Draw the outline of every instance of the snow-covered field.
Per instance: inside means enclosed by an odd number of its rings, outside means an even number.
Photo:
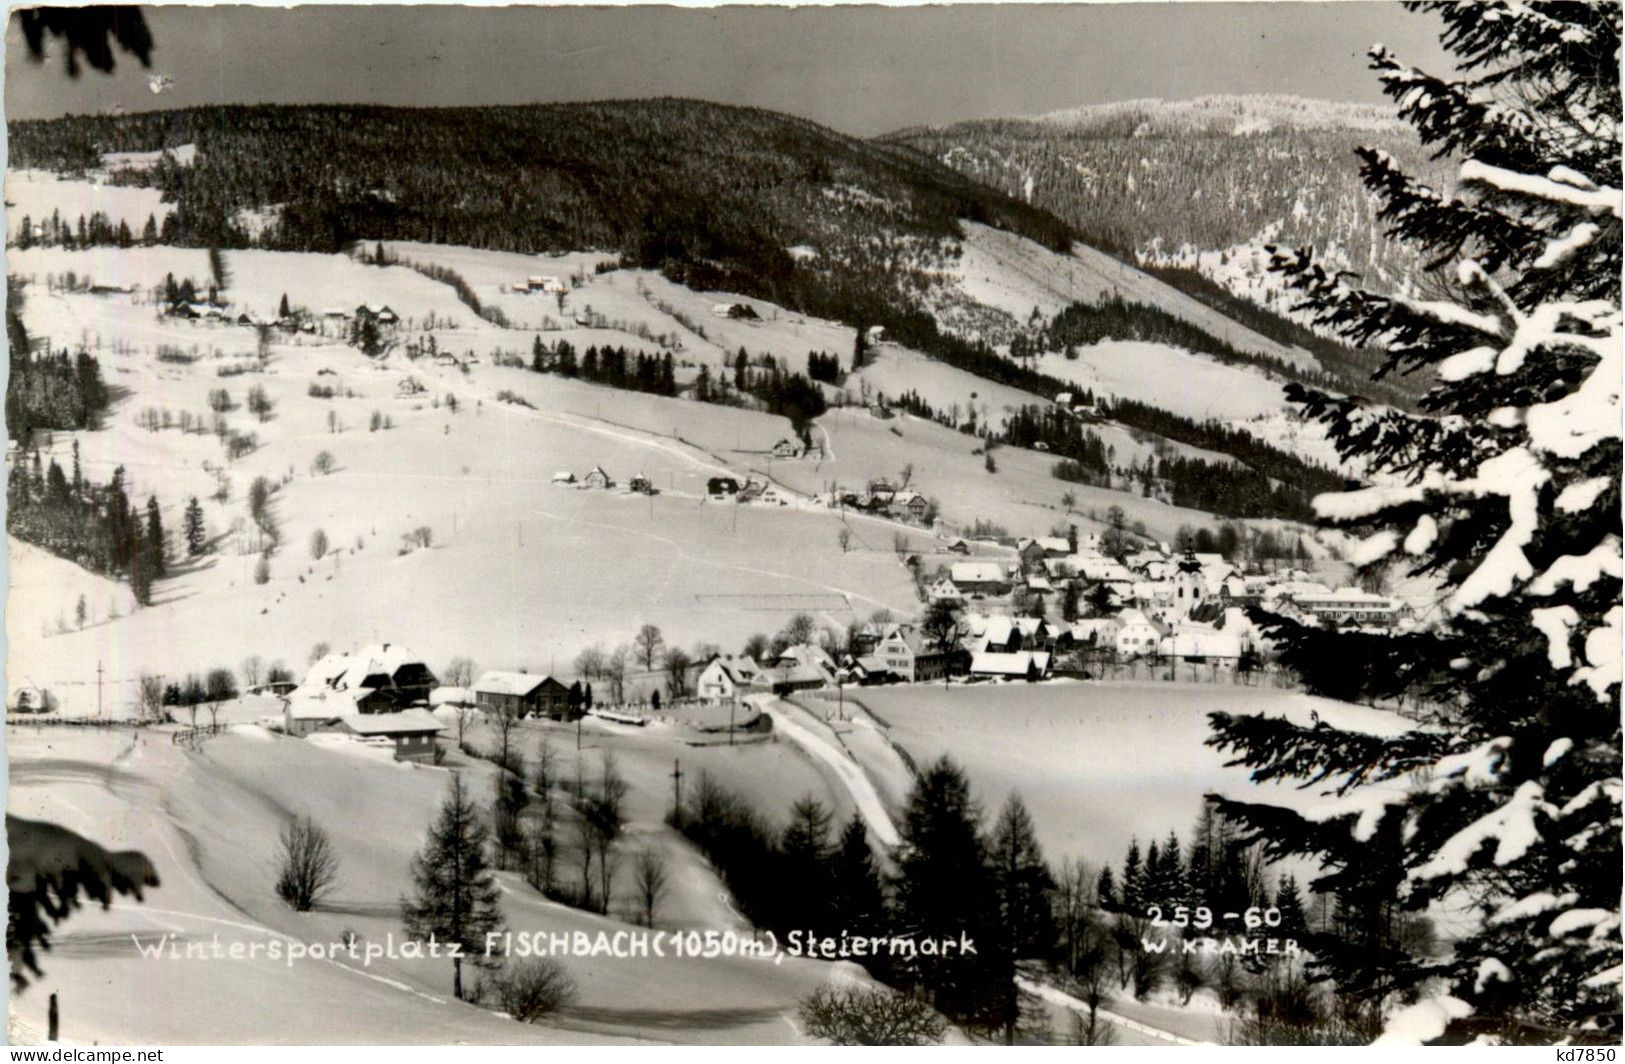
[[[171,248],[12,251],[11,270],[27,279],[22,315],[32,335],[84,345],[99,358],[117,399],[100,431],[55,434],[48,451],[67,467],[76,434],[86,475],[103,483],[121,466],[136,505],[155,494],[174,545],[188,498],[200,498],[212,549],[196,561],[178,557],[149,609],[131,610],[111,582],[60,573],[65,565],[38,552],[17,551],[9,623],[14,667],[62,695],[66,712],[90,712],[97,662],[113,713],[127,712],[140,674],[180,675],[257,656],[301,668],[313,643],[405,642],[437,666],[460,654],[487,666],[563,670],[583,646],[625,642],[642,622],[657,623],[677,645],[706,641],[732,648],[800,611],[838,625],[882,607],[905,613],[916,605],[910,577],[892,550],[898,531],[925,549],[933,534],[883,519],[842,515],[810,505],[810,497],[913,467],[911,486],[937,500],[950,527],[986,518],[1026,536],[1119,504],[1160,539],[1210,518],[1144,498],[1055,481],[1052,455],[1004,448],[991,475],[973,438],[916,418],[875,419],[860,408],[834,409],[816,427],[824,454],[776,461],[767,452],[791,428],[782,417],[622,391],[494,365],[498,352],[527,358],[534,337],[659,349],[638,334],[673,337],[691,320],[713,339],[687,334],[679,359],[714,358],[718,372],[736,341],[799,365],[809,350],[849,350],[852,331],[757,302],[758,323],[711,316],[716,294],[691,293],[644,271],[592,272],[602,256],[537,258],[400,244],[395,253],[452,267],[491,292],[521,268],[583,279],[565,302],[615,320],[555,331],[497,327],[471,313],[448,286],[403,266],[375,267],[344,256],[240,251],[225,253],[230,311],[273,317],[281,298],[316,311],[386,302],[414,329],[432,320],[438,344],[468,365],[364,357],[332,322],[319,334],[274,335],[262,369],[253,328],[160,317],[153,292],[169,274],[207,286],[211,272],[205,251]],[[880,389],[921,386],[946,406],[957,392],[997,413],[1032,398],[888,345],[861,379]],[[214,432],[150,431],[137,423],[150,411],[210,423],[209,393],[224,388],[234,408],[222,414],[228,432],[253,433],[258,449],[230,461]],[[792,506],[739,507],[704,501],[706,478],[723,473],[769,478],[787,489]],[[276,486],[272,506],[281,537],[264,584],[253,581],[261,538],[247,520],[246,495],[257,476]],[[621,487],[587,492],[550,483],[555,472],[583,473],[601,464]],[[47,285],[66,271],[132,291],[97,296]],[[1101,425],[1123,461],[1151,448],[1123,430]],[[262,386],[275,407],[264,421],[244,409],[248,389]],[[626,495],[622,485],[641,472],[661,490],[655,498]],[[432,545],[405,552],[404,534],[427,527]],[[86,597],[87,626],[77,631],[78,595]],[[329,547],[317,560],[310,543],[319,530]],[[1060,501],[1069,489],[1079,500],[1070,518]],[[853,535],[844,552],[836,537],[843,520]],[[313,469],[323,451],[333,458],[328,475]],[[537,308],[554,296],[512,296]],[[334,388],[333,399],[309,395],[311,387]],[[118,614],[116,638],[100,625]]]
[[[1130,399],[1161,407],[1198,422],[1211,418],[1228,421],[1278,414],[1288,409],[1281,383],[1250,367],[1227,365],[1214,358],[1162,344],[1136,341],[1109,341],[1077,348],[1077,359],[1071,361],[1061,354],[1047,354],[1035,360],[1035,370],[1086,387],[1101,395]]]
[[[1203,796],[1211,791],[1239,797],[1250,790],[1262,800],[1313,801],[1313,796],[1272,786],[1260,791],[1243,768],[1226,768],[1224,755],[1207,747],[1209,712],[1269,713],[1307,722],[1312,711],[1336,725],[1387,734],[1406,729],[1408,722],[1387,713],[1266,687],[1199,683],[1095,683],[1059,680],[1038,684],[925,685],[864,689],[855,695],[883,723],[886,736],[922,766],[946,753],[964,769],[989,818],[994,817],[1010,792],[1018,792],[1029,807],[1047,857],[1055,862],[1076,856],[1095,864],[1120,862],[1132,837],[1144,844],[1176,831],[1185,836],[1199,813]]]
[[[793,1014],[796,1001],[845,969],[800,960],[573,957],[563,963],[580,990],[577,1002],[542,1026],[521,1025],[452,997],[449,961],[388,957],[285,961],[290,943],[333,943],[353,930],[364,949],[400,940],[399,900],[409,881],[407,867],[448,787],[449,770],[357,758],[319,744],[248,731],[211,738],[198,753],[171,744],[163,731],[10,728],[7,735],[11,768],[10,813],[51,820],[113,849],[138,848],[155,863],[161,882],[141,903],[122,898],[108,911],[86,908],[60,927],[40,980],[12,1000],[13,1031],[29,1041],[45,1032],[47,996],[59,995],[64,1040],[71,1044],[356,1043],[439,1043],[575,1043],[609,1041],[792,1042],[803,1040]],[[634,788],[629,800],[629,852],[648,844],[672,861],[671,889],[656,919],[662,929],[736,927],[717,879],[684,842],[662,824],[668,756],[642,766],[633,745],[588,727],[584,758],[593,773],[606,745],[613,745]],[[277,832],[290,814],[310,815],[329,831],[342,864],[338,890],[313,913],[297,914],[276,899],[272,886]],[[712,772],[741,789],[818,784],[816,775],[782,745],[683,753],[684,766]],[[547,902],[512,874],[502,873],[502,906],[507,928],[517,933],[626,930],[619,916],[599,917]],[[168,933],[179,948],[263,944],[257,954],[235,959],[143,958],[130,936],[150,946]],[[490,787],[489,766],[458,761],[481,802]],[[574,771],[570,731],[560,728],[554,738],[564,772]],[[283,959],[268,959],[272,941],[282,942]]]
[[[1315,366],[1312,354],[1274,341],[1223,316],[1217,311],[1161,281],[1087,245],[1075,244],[1068,255],[1050,251],[1027,239],[976,223],[962,222],[962,254],[950,273],[960,290],[974,302],[1001,310],[1024,324],[1034,309],[1047,320],[1073,302],[1097,303],[1113,297],[1157,307],[1239,350],[1264,355],[1307,367]]]
[[[150,215],[159,226],[174,209],[173,205],[162,203],[160,189],[115,185],[101,181],[67,179],[42,170],[7,170],[5,183],[7,243],[16,238],[25,217],[36,227],[48,221],[54,209],[71,228],[82,213],[87,219],[94,213],[104,214],[115,229],[123,221],[138,239]]]

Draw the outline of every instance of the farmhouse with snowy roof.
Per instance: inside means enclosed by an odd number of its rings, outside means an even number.
[[[1002,564],[990,561],[967,561],[952,563],[949,572],[950,578],[964,595],[1002,595],[1010,592],[1011,584]]]
[[[475,705],[484,712],[521,719],[534,715],[560,720],[569,719],[568,689],[564,684],[548,675],[492,670],[481,675],[473,687]]]
[[[957,646],[939,646],[912,625],[898,625],[877,644],[872,655],[883,663],[884,669],[905,682],[928,682],[963,671],[963,651]]]
[[[396,760],[420,763],[433,763],[435,740],[444,728],[427,710],[415,708],[404,711],[372,715],[341,715],[324,722],[314,730],[353,735],[360,739],[392,744]]]
[[[697,676],[696,693],[700,699],[713,702],[736,701],[745,694],[769,690],[768,682],[761,667],[750,656],[726,657],[715,654]]]
[[[1023,650],[1011,653],[979,652],[972,656],[969,669],[972,676],[1033,681],[1043,679],[1049,672],[1051,657],[1048,652]]]
[[[423,661],[406,648],[388,643],[367,646],[349,655],[328,654],[312,665],[304,680],[290,695],[291,699],[344,696],[357,712],[383,712],[427,702],[429,694],[439,682]]]

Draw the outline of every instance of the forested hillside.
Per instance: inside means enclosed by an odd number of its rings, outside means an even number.
[[[971,182],[947,168],[893,147],[856,140],[790,116],[688,100],[657,100],[497,108],[405,109],[378,107],[235,107],[10,123],[11,166],[71,172],[97,166],[100,153],[196,145],[195,163],[123,172],[115,180],[157,185],[177,206],[165,242],[232,247],[251,243],[251,227],[240,212],[269,212],[255,244],[282,249],[331,251],[361,237],[451,243],[525,252],[594,248],[619,251],[640,264],[677,266],[722,278],[743,273],[765,286],[793,290],[798,269],[906,270],[929,263],[938,239],[957,236],[956,218],[980,220],[1059,248],[1071,237],[1067,227],[1047,214]],[[792,256],[791,247],[809,248],[819,256]]]
[[[1413,251],[1383,239],[1373,208],[1359,181],[1354,147],[1367,143],[1383,148],[1425,179],[1443,181],[1443,172],[1428,162],[1413,133],[1375,108],[1278,97],[1211,97],[1189,102],[1137,101],[1077,109],[1037,118],[970,122],[941,128],[903,130],[887,138],[1050,211],[1077,227],[1091,243],[1117,253],[1181,265],[1197,265],[1189,250],[1235,258],[1237,250],[1267,239],[1340,254],[1346,266],[1386,286],[1416,265]]]

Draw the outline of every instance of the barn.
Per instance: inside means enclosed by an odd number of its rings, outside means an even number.
[[[537,715],[559,720],[569,719],[568,688],[552,676],[503,671],[487,671],[476,682],[473,688],[475,704],[482,712],[520,718]]]

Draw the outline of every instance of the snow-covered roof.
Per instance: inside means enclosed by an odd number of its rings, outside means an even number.
[[[357,686],[369,676],[380,674],[392,677],[406,665],[423,664],[422,659],[400,644],[385,643],[365,646],[350,656],[348,667],[338,681],[340,685]]]
[[[753,659],[745,656],[731,658],[715,657],[712,663],[719,667],[735,684],[746,685],[755,682],[761,677],[762,669]]]
[[[343,728],[364,736],[389,736],[409,734],[438,733],[443,730],[443,725],[433,716],[423,709],[409,709],[396,712],[372,714],[349,713],[341,716],[338,723]]]
[[[1165,627],[1157,622],[1150,619],[1143,611],[1136,609],[1127,609],[1120,613],[1118,619],[1122,627],[1141,626],[1151,627],[1161,634],[1166,631]]]
[[[464,705],[473,705],[475,701],[474,693],[471,688],[456,686],[442,686],[430,692],[428,703],[433,707]]]
[[[409,665],[423,665],[422,659],[400,644],[371,644],[351,654],[328,654],[312,665],[296,692],[300,694],[319,695],[328,690],[361,690],[368,677],[380,674],[393,678],[402,667]]]
[[[826,669],[815,664],[792,661],[782,661],[770,671],[770,679],[775,683],[805,684],[810,683],[824,684],[832,681],[833,669]]]
[[[552,677],[547,675],[491,670],[481,675],[473,687],[474,692],[478,693],[512,695],[522,697],[530,694]]]
[[[1034,637],[1045,624],[1044,619],[1033,617],[1019,617],[1014,620],[1015,627],[1026,637]]]
[[[1131,580],[1132,575],[1129,569],[1121,563],[1099,556],[1089,556],[1078,554],[1066,559],[1072,564],[1076,573],[1092,581],[1119,580]]]
[[[804,643],[788,647],[779,655],[778,663],[783,664],[786,660],[828,668],[833,668],[835,664],[830,655],[822,648],[813,644]]]
[[[950,570],[951,579],[958,584],[973,583],[998,583],[1006,580],[1002,565],[996,562],[965,561],[952,563]]]
[[[1018,627],[1010,617],[1002,615],[988,617],[980,635],[985,644],[1006,645]]]
[[[284,712],[289,718],[300,720],[325,720],[335,718],[354,711],[354,704],[352,700],[316,694],[302,694],[296,693],[287,701]]]
[[[1003,653],[981,651],[973,654],[970,670],[973,675],[1027,676],[1034,670],[1041,674],[1048,671],[1050,656],[1047,652],[1023,651]]]

